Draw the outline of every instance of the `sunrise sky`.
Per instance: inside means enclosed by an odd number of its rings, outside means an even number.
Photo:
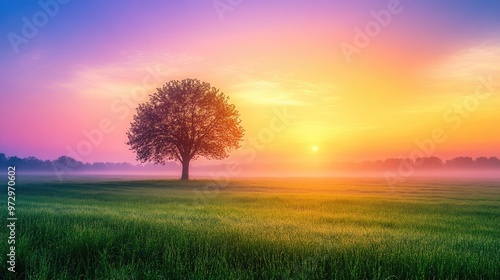
[[[237,0],[129,1],[50,1],[8,1],[0,3],[0,105],[0,152],[21,157],[34,156],[43,159],[53,159],[65,154],[84,161],[135,162],[135,154],[127,148],[125,134],[138,104],[147,101],[147,95],[165,82],[174,79],[197,78],[210,83],[227,94],[240,112],[246,135],[242,150],[231,155],[232,160],[251,159],[255,162],[298,162],[357,161],[407,156],[432,137],[436,130],[442,133],[430,154],[446,159],[456,156],[500,156],[500,1],[388,1],[289,1]],[[96,129],[105,130],[101,140],[95,133]],[[88,134],[97,137],[88,142]]]

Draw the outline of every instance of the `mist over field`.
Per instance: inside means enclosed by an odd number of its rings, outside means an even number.
[[[245,161],[229,161],[211,164],[193,164],[191,167],[192,177],[219,180],[227,180],[231,178],[262,177],[383,177],[389,180],[400,181],[410,177],[461,178],[500,178],[500,160],[495,157],[481,157],[474,159],[470,157],[458,157],[445,161],[435,157],[413,159],[404,158],[395,158],[383,160],[358,162],[332,162],[328,163],[320,162],[312,164],[307,162],[270,163],[249,163]],[[164,165],[155,165],[151,164],[135,165],[128,163],[99,162],[95,163],[84,163],[67,156],[62,156],[55,160],[41,160],[34,157],[20,158],[15,156],[7,157],[0,153],[0,167],[5,167],[9,165],[16,165],[20,173],[34,173],[64,177],[76,174],[92,176],[97,175],[119,175],[148,176],[170,178],[176,178],[182,167],[178,162],[168,162]]]

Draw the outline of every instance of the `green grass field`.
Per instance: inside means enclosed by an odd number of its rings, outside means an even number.
[[[64,183],[20,176],[16,191],[16,213],[18,217],[16,232],[16,273],[7,272],[7,232],[4,225],[1,234],[2,275],[7,279],[500,279],[500,182],[492,181],[413,180],[391,190],[381,179],[265,179],[233,180],[226,186],[217,188],[209,181],[184,182],[165,180],[68,179]],[[6,194],[2,194],[2,205],[6,205]],[[6,209],[1,218],[6,225]]]

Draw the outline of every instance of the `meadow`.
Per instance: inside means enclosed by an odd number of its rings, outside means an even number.
[[[383,179],[364,178],[310,179],[234,179],[218,188],[212,181],[147,180],[136,178],[70,178],[60,181],[19,175],[16,196],[18,223],[16,235],[16,274],[6,270],[8,248],[6,227],[1,231],[0,246],[3,279],[500,279],[500,182],[492,180],[413,179],[390,189]],[[1,220],[6,221],[6,211],[2,210]],[[2,193],[2,206],[7,203]]]

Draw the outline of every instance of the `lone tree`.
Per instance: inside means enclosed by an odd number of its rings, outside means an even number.
[[[153,162],[157,164],[163,164],[170,159],[182,162],[182,179],[186,181],[189,177],[189,163],[201,156],[210,159],[222,159],[228,156],[230,151],[240,147],[239,143],[245,131],[240,124],[239,114],[234,105],[228,103],[229,98],[208,83],[193,79],[185,79],[181,81],[176,80],[168,82],[161,88],[157,88],[157,92],[150,96],[149,102],[139,105],[135,117],[127,134],[129,149],[135,151],[140,162]]]

